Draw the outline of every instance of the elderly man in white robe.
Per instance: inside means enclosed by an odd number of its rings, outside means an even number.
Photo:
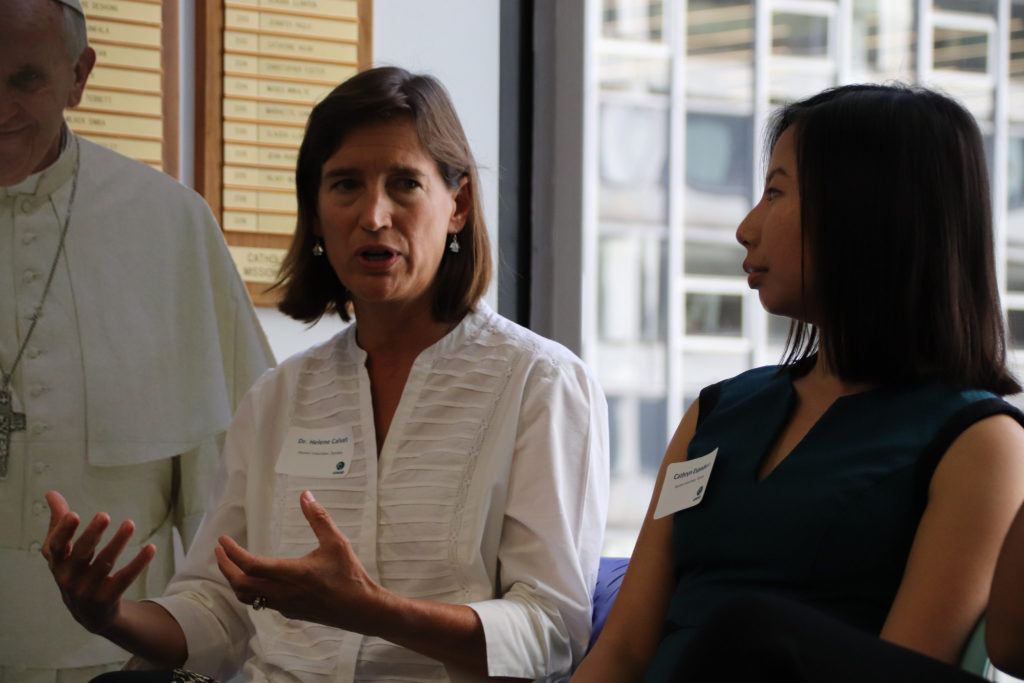
[[[198,195],[163,174],[74,135],[63,121],[63,109],[78,105],[97,55],[87,45],[84,16],[78,0],[1,0],[0,5],[0,520],[0,682],[85,681],[124,662],[128,654],[79,627],[60,605],[61,598],[38,551],[48,529],[47,490],[60,489],[76,509],[107,509],[117,517],[134,520],[136,545],[155,544],[160,554],[133,589],[137,597],[161,594],[173,571],[172,528],[178,528],[187,546],[196,529],[217,470],[220,441],[238,399],[274,360],[210,210]]]

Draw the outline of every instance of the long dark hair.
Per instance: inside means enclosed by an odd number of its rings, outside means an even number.
[[[956,101],[932,90],[903,85],[849,85],[828,90],[780,109],[772,119],[766,145],[771,151],[785,130],[794,128],[800,199],[803,250],[808,253],[814,290],[804,292],[805,300],[814,301],[817,327],[795,320],[787,340],[785,364],[801,364],[817,351],[846,382],[890,383],[939,379],[958,386],[986,389],[1002,395],[1022,389],[1006,366],[1006,337],[995,274],[988,174],[982,139],[973,117]]]
[[[465,225],[459,233],[460,253],[454,254],[445,249],[437,275],[432,315],[440,322],[456,322],[475,306],[486,291],[491,278],[491,254],[481,201],[477,167],[463,129],[446,90],[435,78],[394,67],[378,67],[359,73],[339,85],[311,111],[298,155],[296,174],[298,213],[296,232],[274,287],[285,290],[278,309],[293,318],[312,323],[327,313],[335,312],[344,320],[350,320],[351,295],[331,267],[326,257],[313,256],[319,191],[323,164],[334,154],[354,128],[395,117],[408,117],[416,128],[421,143],[434,160],[446,185],[453,191],[465,177],[472,199]]]

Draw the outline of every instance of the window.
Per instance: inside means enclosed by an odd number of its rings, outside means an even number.
[[[917,67],[917,29],[914,3],[907,2],[888,2],[884,0],[854,0],[852,21],[849,31],[851,50],[851,79],[857,81],[914,80]]]
[[[691,293],[686,296],[685,313],[686,317],[685,334],[695,336],[738,337],[742,336],[742,295]]]
[[[772,53],[776,55],[800,57],[827,57],[829,49],[829,23],[827,17],[785,12],[778,12],[773,15],[772,28]]]
[[[934,33],[934,67],[940,69],[984,74],[989,72],[989,36],[986,31],[951,28],[936,26]]]
[[[663,2],[659,0],[655,1],[635,0],[603,0],[603,35],[608,38],[619,38],[633,40],[646,40],[655,41],[660,40],[663,34]]]
[[[996,206],[997,225],[1006,226],[996,246],[1012,335],[1024,361],[1024,46],[1024,2],[1011,0],[1009,69],[997,68],[999,35],[995,0],[764,0],[689,0],[684,4],[649,0],[603,0],[595,27],[593,135],[588,138],[598,169],[592,194],[592,225],[583,231],[593,243],[596,276],[590,281],[594,328],[584,347],[610,400],[614,470],[607,553],[628,554],[645,510],[662,453],[683,412],[705,386],[755,366],[778,362],[789,330],[789,320],[766,314],[740,271],[744,252],[735,239],[736,228],[761,190],[761,131],[773,106],[840,83],[923,79],[962,100],[977,118],[990,148],[994,187],[1005,187],[1005,203]]]

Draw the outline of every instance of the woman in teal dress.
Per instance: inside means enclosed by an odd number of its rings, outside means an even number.
[[[736,231],[748,253],[742,266],[766,311],[793,319],[783,365],[750,371],[705,389],[685,414],[667,450],[649,510],[617,600],[597,644],[576,673],[573,681],[669,681],[694,632],[715,609],[754,590],[798,601],[891,642],[946,662],[954,662],[983,611],[1000,543],[1024,495],[1024,416],[999,397],[1021,389],[1006,367],[1005,335],[995,275],[988,178],[982,138],[972,117],[961,105],[934,91],[903,86],[857,85],[832,89],[778,111],[768,133],[769,158],[762,197]],[[699,468],[707,478],[683,488]]]

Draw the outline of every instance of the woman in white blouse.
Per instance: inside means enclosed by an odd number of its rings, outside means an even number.
[[[72,613],[80,623],[159,667],[179,667],[225,680],[240,672],[246,680],[357,681],[383,680],[436,681],[507,677],[546,680],[562,679],[582,656],[589,636],[591,601],[605,522],[608,469],[606,404],[602,392],[584,364],[567,350],[500,317],[480,299],[489,283],[491,259],[472,154],[447,93],[435,79],[392,67],[363,72],[338,87],[312,111],[297,164],[298,225],[280,280],[283,312],[308,323],[330,313],[356,321],[329,342],[293,357],[262,377],[244,399],[227,436],[219,497],[164,597],[147,603],[120,599],[123,589],[139,576],[156,551],[149,545],[117,571],[111,571],[134,528],[125,521],[105,546],[98,542],[110,518],[101,512],[74,538],[79,519],[57,493],[50,493],[51,527],[43,552]]]

